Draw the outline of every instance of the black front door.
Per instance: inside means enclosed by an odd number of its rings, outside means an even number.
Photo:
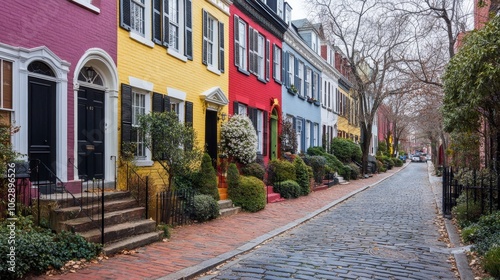
[[[217,154],[217,111],[206,110],[205,136],[206,150],[206,151],[212,159],[214,167],[216,166]]]
[[[84,176],[88,179],[104,179],[104,131],[105,127],[104,112],[104,92],[95,89],[80,87],[78,94],[78,169],[79,176]]]
[[[38,179],[43,181],[51,179],[50,172],[55,175],[56,165],[56,83],[37,78],[29,77],[28,80],[28,156],[31,160],[35,160],[40,162],[38,170]]]

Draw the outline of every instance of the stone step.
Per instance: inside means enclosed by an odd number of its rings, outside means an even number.
[[[230,207],[232,208],[228,208],[222,209],[220,211],[220,215],[221,217],[225,217],[233,215],[239,213],[241,211],[241,207]]]
[[[66,208],[82,204],[79,202],[83,201],[85,205],[86,204],[90,204],[93,202],[95,203],[99,201],[102,194],[100,192],[99,194],[87,192],[77,193],[73,194],[74,198],[70,195],[66,195],[58,197],[56,196],[46,196],[48,197],[43,196],[39,199],[42,201],[53,201],[57,202],[58,206],[61,208]],[[123,199],[131,197],[130,192],[126,191],[104,191],[104,197],[105,201],[110,201]]]
[[[225,199],[227,200],[220,200],[218,201],[219,207],[220,210],[232,208],[234,207],[233,202],[231,200]]]
[[[140,234],[133,236],[111,243],[104,245],[103,251],[107,256],[117,253],[121,252],[123,250],[129,250],[144,246],[156,242],[161,241],[163,237],[163,231],[154,231],[152,232]]]
[[[109,212],[105,212],[104,219],[105,227],[131,221],[139,220],[144,218],[145,211],[144,207],[129,208],[131,209],[120,210]],[[61,230],[64,230],[74,232],[83,232],[98,228],[101,226],[101,214],[96,214],[92,216],[92,220],[87,216],[79,218],[68,220],[61,223]]]
[[[104,243],[109,243],[117,241],[127,237],[141,234],[156,231],[156,222],[153,220],[144,220],[132,221],[110,226],[105,225],[104,236]],[[98,229],[94,229],[84,232],[78,233],[83,236],[87,241],[95,243],[101,243],[101,231]]]
[[[60,227],[62,222],[72,219],[86,217],[90,215],[98,214],[100,210],[101,204],[96,202],[96,203],[84,206],[81,211],[79,206],[68,207],[64,208],[56,209],[52,212],[53,215],[51,227],[58,232],[62,229]],[[110,212],[133,208],[137,207],[137,201],[129,196],[130,197],[124,198],[120,198],[118,197],[108,201],[106,196],[104,206],[105,212]]]

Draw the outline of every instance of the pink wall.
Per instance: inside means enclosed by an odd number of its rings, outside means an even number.
[[[107,52],[116,63],[117,47],[117,1],[110,1],[92,0],[93,4],[100,9],[100,14],[81,6],[70,0],[31,0],[29,1],[9,1],[9,5],[4,5],[0,11],[0,42],[12,46],[26,48],[45,46],[62,59],[71,63],[68,75],[68,125],[67,129],[68,135],[68,156],[72,156],[74,151],[74,107],[73,84],[74,67],[87,50],[91,48],[100,48]],[[73,169],[68,167],[68,178],[73,177]]]

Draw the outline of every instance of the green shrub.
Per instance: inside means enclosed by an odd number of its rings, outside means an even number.
[[[394,164],[394,166],[398,167],[402,167],[404,163],[403,162],[401,159],[397,158],[393,158]]]
[[[308,167],[300,157],[296,157],[294,160],[294,164],[296,172],[297,183],[298,183],[301,189],[301,195],[307,195],[311,192],[310,185],[310,179],[309,174]]]
[[[377,163],[377,168],[378,172],[386,172],[387,170],[383,163],[381,162],[383,161],[377,160],[376,165]]]
[[[303,159],[306,164],[311,167],[312,167],[313,172],[313,176],[316,183],[321,183],[323,180],[325,176],[325,166],[327,163],[325,157],[321,156],[310,156],[306,155]]]
[[[47,229],[43,229],[35,226],[29,217],[19,217],[15,224],[15,265],[15,272],[8,271],[8,262],[10,259],[10,247],[14,244],[8,243],[11,232],[11,228],[7,227],[10,221],[5,220],[0,225],[0,278],[5,279],[16,279],[21,278],[29,273],[40,274],[52,267],[57,269],[63,266],[67,261],[75,259],[85,259],[90,260],[97,256],[101,249],[100,245],[87,242],[82,236],[67,232],[62,232],[56,235]]]
[[[228,189],[237,187],[239,183],[239,179],[240,175],[237,167],[235,163],[232,163],[228,165],[227,176],[226,180],[228,185]]]
[[[263,180],[265,175],[265,168],[260,164],[255,162],[246,165],[241,168],[242,174],[246,176],[253,176],[261,180]]]
[[[169,239],[171,236],[170,229],[169,225],[163,223],[159,223],[157,227],[157,229],[163,232],[163,237]]]
[[[204,222],[213,219],[217,218],[219,215],[219,206],[216,200],[212,196],[203,194],[199,194],[194,196],[193,203],[189,210],[190,218],[199,222]]]
[[[497,211],[492,214],[488,215],[483,215],[479,220],[479,221],[473,225],[478,227],[475,232],[473,241],[474,243],[473,248],[481,254],[484,255],[487,251],[493,247],[500,246],[500,211]]]
[[[268,185],[273,185],[277,182],[288,180],[296,180],[295,167],[291,162],[284,160],[279,160],[275,159],[270,161],[268,165]]]
[[[293,198],[297,198],[300,196],[301,192],[301,188],[297,182],[292,180],[287,180],[285,181],[276,183],[273,187],[274,192],[279,193],[281,197],[285,198],[286,199]]]
[[[496,278],[496,279],[500,278],[500,244],[496,246],[498,247],[494,247],[487,251],[485,255],[484,254],[483,265],[484,269],[492,276]]]
[[[242,209],[251,212],[256,212],[265,208],[266,202],[266,198],[267,191],[263,181],[255,177],[251,176],[239,176],[238,184],[228,187],[228,197],[232,200],[235,205],[242,207]]]
[[[463,242],[468,243],[470,243],[474,241],[476,234],[476,233],[479,228],[477,225],[472,225],[462,229],[460,234],[463,241]]]
[[[307,154],[313,156],[323,156],[326,160],[327,164],[330,168],[330,171],[336,172],[341,176],[348,179],[350,175],[350,169],[345,167],[343,163],[335,156],[332,154],[326,153],[323,148],[319,147],[311,147],[307,149]]]
[[[481,210],[481,206],[479,201],[474,201],[472,197],[472,191],[465,191],[457,198],[457,205],[452,208],[452,214],[458,223],[459,227],[464,228],[478,221],[481,216],[482,211]],[[469,201],[467,205],[467,193],[468,192]]]
[[[347,163],[353,161],[360,162],[362,157],[362,152],[360,146],[352,141],[352,140],[340,138],[337,137],[332,140],[331,145],[331,153],[337,157],[341,162]]]
[[[198,182],[197,191],[201,194],[209,195],[215,199],[216,201],[220,199],[219,196],[217,182],[217,176],[214,168],[212,164],[212,159],[206,152],[202,158],[201,167],[200,171],[198,175],[199,177]]]
[[[351,171],[350,174],[350,179],[355,180],[357,180],[359,177],[361,173],[361,171],[359,167],[354,163],[349,163],[348,165]]]

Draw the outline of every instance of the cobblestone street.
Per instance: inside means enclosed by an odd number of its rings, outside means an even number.
[[[426,164],[415,163],[379,184],[364,191],[290,231],[264,244],[259,248],[230,262],[199,279],[379,279],[456,279],[451,269],[445,244],[439,241],[438,227],[435,223],[437,217],[435,200],[429,182]]]

